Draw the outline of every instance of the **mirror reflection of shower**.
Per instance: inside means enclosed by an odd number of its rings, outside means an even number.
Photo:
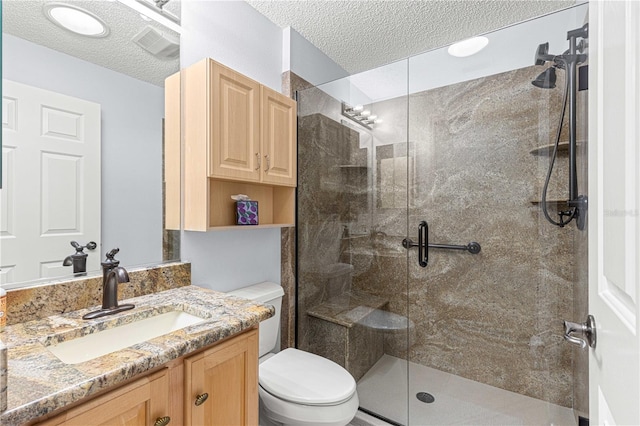
[[[540,44],[535,55],[535,65],[543,65],[550,61],[552,65],[544,71],[532,82],[534,86],[545,89],[555,88],[557,68],[566,72],[565,87],[560,118],[553,151],[549,164],[548,170],[543,188],[541,204],[544,216],[551,224],[561,227],[568,225],[575,218],[577,229],[584,230],[586,226],[587,197],[578,193],[576,162],[576,98],[577,88],[576,73],[577,65],[586,61],[587,57],[586,53],[588,33],[588,23],[581,27],[567,32],[567,38],[570,47],[560,55],[549,54],[549,43]],[[568,209],[558,211],[559,219],[555,220],[549,215],[547,201],[547,192],[555,161],[557,156],[561,133],[568,101],[569,109],[569,199],[567,203]]]

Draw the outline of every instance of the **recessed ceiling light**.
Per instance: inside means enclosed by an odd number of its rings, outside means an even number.
[[[475,37],[452,44],[448,49],[448,53],[453,56],[458,57],[465,57],[470,56],[477,53],[487,46],[489,42],[488,38],[481,36]]]
[[[64,3],[53,2],[51,3],[45,3],[43,7],[43,11],[46,17],[55,24],[65,29],[74,33],[90,37],[100,38],[105,37],[109,34],[109,29],[103,21],[95,15],[84,9]]]

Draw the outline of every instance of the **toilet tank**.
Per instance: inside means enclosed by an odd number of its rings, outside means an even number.
[[[260,357],[274,350],[277,347],[280,325],[281,305],[284,292],[282,288],[279,284],[269,282],[264,282],[241,288],[227,293],[227,294],[244,298],[260,303],[274,306],[275,310],[275,315],[267,320],[261,322],[259,326],[259,355]]]

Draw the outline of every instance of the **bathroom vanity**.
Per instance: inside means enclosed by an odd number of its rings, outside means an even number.
[[[194,286],[187,286],[126,300],[136,305],[135,309],[109,317],[88,321],[80,319],[90,309],[84,309],[9,326],[3,334],[8,344],[8,409],[0,415],[0,423],[4,425],[38,424],[49,425],[94,424],[98,418],[101,424],[111,419],[137,425],[194,424],[257,424],[258,408],[257,381],[258,355],[258,323],[273,316],[274,308]],[[200,318],[198,322],[110,353],[76,363],[62,361],[50,348],[68,341],[83,339],[89,335],[122,330],[134,323],[134,329],[122,333],[122,338],[136,334],[135,323],[159,317],[176,311]],[[95,347],[103,343],[91,343]]]

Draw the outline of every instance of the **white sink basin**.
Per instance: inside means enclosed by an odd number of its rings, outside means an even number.
[[[169,312],[98,332],[86,335],[75,339],[48,346],[48,350],[66,364],[76,364],[90,360],[172,332],[201,322],[205,319],[180,311]]]

